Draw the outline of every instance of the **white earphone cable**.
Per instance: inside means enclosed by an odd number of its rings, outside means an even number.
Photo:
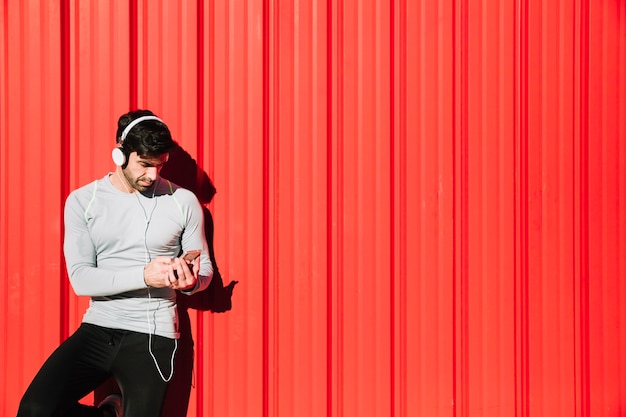
[[[147,320],[149,328],[148,329],[149,340],[148,343],[148,350],[155,364],[157,370],[161,377],[164,382],[168,382],[172,379],[174,370],[174,362],[175,354],[177,350],[178,346],[178,340],[174,339],[175,344],[170,360],[170,373],[167,379],[164,375],[152,350],[152,332],[154,331],[156,335],[156,322],[154,322],[154,329],[150,327],[150,322],[149,307],[151,300],[150,289],[148,286],[148,299]]]

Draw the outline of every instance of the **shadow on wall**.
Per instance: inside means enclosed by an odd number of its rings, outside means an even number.
[[[177,293],[180,338],[174,365],[174,374],[169,384],[161,415],[169,417],[187,417],[193,374],[194,346],[189,310],[208,311],[215,313],[223,313],[232,309],[232,294],[237,281],[232,281],[225,287],[217,264],[213,245],[214,227],[212,214],[204,205],[209,203],[215,195],[216,190],[210,178],[197,164],[195,160],[181,147],[177,145],[170,153],[170,158],[161,171],[161,176],[183,187],[193,191],[203,206],[205,222],[205,234],[209,250],[209,255],[214,267],[214,274],[209,286],[206,290],[190,296]],[[119,388],[115,380],[112,378],[96,389],[94,393],[94,403],[97,404],[108,395],[112,393],[119,393]]]

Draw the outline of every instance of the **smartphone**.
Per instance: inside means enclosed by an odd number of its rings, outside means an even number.
[[[193,271],[193,261],[201,254],[201,250],[192,250],[184,253],[185,254],[181,258],[187,263],[190,270]],[[177,271],[175,269],[174,272],[174,276],[178,279]]]
[[[192,251],[188,251],[183,255],[182,259],[188,263],[188,264],[192,264],[195,259],[201,254],[201,250],[190,250]]]

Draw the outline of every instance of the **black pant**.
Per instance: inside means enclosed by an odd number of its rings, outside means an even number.
[[[102,410],[79,404],[79,400],[92,391],[112,375],[117,379],[124,399],[124,417],[159,417],[167,384],[160,375],[147,346],[151,340],[151,350],[165,379],[171,373],[171,361],[175,345],[175,340],[158,336],[135,332],[105,328],[89,324],[82,324],[77,331],[58,347],[42,366],[22,398],[18,412],[18,417],[102,417]]]

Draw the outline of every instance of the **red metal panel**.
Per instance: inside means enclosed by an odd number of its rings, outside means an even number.
[[[328,179],[326,127],[327,122],[326,101],[324,94],[326,85],[326,36],[327,12],[324,3],[297,2],[291,3],[274,2],[270,9],[269,65],[268,84],[270,94],[269,129],[271,140],[268,151],[269,191],[269,220],[268,307],[268,386],[270,394],[267,405],[268,415],[325,415],[327,407],[327,313],[325,306],[327,299],[327,198],[326,187]]]
[[[60,341],[61,279],[61,243],[59,239],[62,201],[60,193],[61,173],[58,169],[62,151],[60,101],[60,45],[58,41],[60,22],[58,8],[48,2],[32,2],[28,4],[20,2],[5,3],[2,7],[2,79],[0,108],[2,115],[0,120],[2,140],[0,171],[0,224],[1,230],[0,257],[2,314],[0,320],[2,332],[0,399],[1,414],[14,415],[23,389],[38,369],[42,361]]]
[[[626,8],[619,0],[544,0],[366,1],[362,0],[130,1],[35,1],[0,3],[0,268],[3,272],[0,359],[0,414],[14,415],[23,390],[50,351],[79,324],[88,300],[74,296],[62,267],[62,204],[69,191],[112,170],[110,155],[118,115],[130,108],[147,107],[165,118],[176,138],[198,166],[217,186],[216,198],[208,204],[214,218],[216,258],[225,283],[237,279],[231,312],[188,311],[195,344],[195,382],[187,415],[262,416],[620,416],[626,408],[625,291],[620,281],[626,271],[625,190],[624,111],[626,64]]]
[[[623,329],[619,321],[623,313],[623,293],[620,282],[623,278],[624,252],[624,241],[620,219],[624,216],[624,196],[620,189],[623,166],[619,164],[625,138],[618,136],[620,119],[624,116],[619,100],[620,96],[615,90],[617,85],[621,85],[619,65],[623,63],[623,22],[616,19],[624,5],[615,1],[590,2],[589,15],[589,139],[588,148],[589,190],[588,215],[589,239],[589,379],[589,407],[590,415],[606,414],[617,415],[624,412],[624,373],[614,365],[619,358],[623,358]]]
[[[421,3],[398,2],[398,8],[391,25],[398,27],[398,39],[406,41],[395,43],[399,76],[393,78],[397,88],[398,104],[396,108],[398,127],[394,131],[400,137],[394,148],[394,162],[401,169],[393,179],[400,184],[394,195],[395,216],[397,225],[395,251],[401,254],[394,269],[398,285],[395,289],[393,301],[398,307],[393,330],[397,339],[394,349],[399,362],[393,373],[399,379],[394,385],[398,401],[393,408],[398,415],[431,415],[452,416],[454,406],[453,341],[454,306],[453,301],[453,185],[454,79],[453,28],[456,20],[452,3],[425,2]]]
[[[336,13],[341,25],[337,35],[338,48],[336,66],[337,121],[336,142],[336,170],[330,174],[336,176],[337,187],[333,192],[333,204],[337,205],[336,243],[333,252],[336,275],[330,278],[338,283],[332,296],[336,305],[332,313],[333,333],[336,337],[331,353],[336,359],[336,364],[331,370],[337,377],[333,400],[338,415],[387,415],[390,409],[390,361],[391,341],[389,336],[390,308],[390,223],[390,184],[389,91],[389,63],[391,59],[389,50],[390,20],[388,2],[366,2],[345,1]]]
[[[528,319],[528,408],[531,414],[546,415],[575,415],[576,409],[574,361],[574,347],[576,343],[572,325],[574,306],[574,288],[573,214],[571,210],[574,196],[571,178],[573,167],[573,152],[572,129],[574,121],[570,106],[573,98],[574,73],[571,63],[573,59],[573,26],[574,6],[554,3],[540,5],[528,4],[528,134],[527,147],[528,273],[528,295],[527,299]]]
[[[263,6],[261,1],[235,2],[210,1],[204,4],[204,46],[201,57],[203,64],[202,78],[205,87],[200,97],[204,111],[204,121],[202,133],[204,146],[202,157],[205,169],[216,182],[217,193],[212,208],[215,220],[215,246],[218,265],[226,283],[235,280],[241,282],[235,288],[232,311],[225,314],[205,314],[206,319],[198,330],[205,335],[205,360],[198,372],[204,376],[204,386],[198,393],[198,398],[204,397],[203,409],[198,408],[198,415],[262,415],[266,406],[267,380],[267,344],[265,307],[265,267],[267,260],[267,242],[264,230],[265,196],[264,179],[268,174],[264,155],[263,116]]]
[[[459,192],[456,243],[459,247],[454,262],[458,264],[458,275],[455,280],[458,297],[455,301],[457,310],[455,353],[460,359],[455,370],[458,389],[456,395],[457,412],[461,415],[472,415],[476,413],[486,416],[513,415],[515,402],[515,357],[510,353],[515,351],[514,327],[515,313],[513,301],[515,290],[514,190],[515,144],[515,85],[513,75],[515,68],[515,6],[493,1],[469,1],[466,6],[467,22],[458,24],[466,26],[467,38],[458,40],[458,48],[466,48],[466,57],[460,55],[456,69],[461,77],[457,86],[460,102],[458,108],[460,124],[456,132],[458,169],[455,173],[455,184]]]

